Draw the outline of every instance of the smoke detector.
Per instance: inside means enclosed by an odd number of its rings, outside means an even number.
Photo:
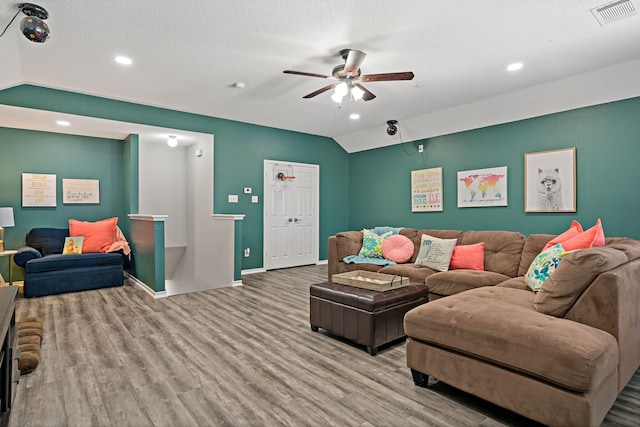
[[[598,7],[591,9],[591,12],[601,26],[608,24],[633,16],[637,15],[637,11],[631,0],[617,0]]]

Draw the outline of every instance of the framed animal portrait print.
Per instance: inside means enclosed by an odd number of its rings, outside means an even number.
[[[526,153],[524,158],[525,212],[576,212],[576,147],[531,153]]]

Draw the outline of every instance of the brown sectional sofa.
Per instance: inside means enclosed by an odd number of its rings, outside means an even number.
[[[413,240],[415,249],[412,259],[406,264],[382,267],[364,264],[345,264],[342,260],[345,256],[357,254],[362,243],[362,233],[353,231],[338,234],[329,238],[329,277],[338,272],[362,269],[409,276],[413,281],[424,281],[429,289],[429,302],[408,312],[403,322],[407,339],[406,356],[415,384],[425,386],[429,376],[547,425],[570,426],[588,426],[600,424],[618,396],[640,365],[640,241],[623,238],[608,238],[605,247],[578,251],[568,254],[539,293],[533,293],[525,283],[524,276],[533,260],[553,235],[539,234],[527,236],[507,231],[473,231],[404,229],[399,232]],[[437,272],[414,264],[422,233],[441,238],[457,238],[459,244],[485,243],[485,271],[459,270]]]

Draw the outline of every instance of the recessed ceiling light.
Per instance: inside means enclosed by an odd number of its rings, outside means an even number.
[[[132,60],[130,58],[122,56],[116,56],[115,59],[115,61],[123,65],[130,65],[132,64]]]
[[[70,126],[70,122],[62,120],[57,120],[56,123],[57,125],[62,126]]]
[[[349,116],[351,120],[356,120],[360,118],[360,115],[356,113],[354,113]]]
[[[522,68],[523,67],[523,63],[519,62],[515,63],[513,63],[507,66],[507,70],[510,71],[516,71]]]

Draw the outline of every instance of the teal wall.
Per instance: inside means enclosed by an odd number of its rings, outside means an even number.
[[[350,158],[350,230],[383,225],[423,228],[475,229],[479,230],[502,229],[519,231],[525,234],[538,233],[557,233],[566,229],[574,217],[586,227],[593,226],[597,218],[602,218],[606,236],[624,236],[640,238],[640,231],[636,219],[640,206],[640,97],[499,125],[352,154]],[[528,153],[576,146],[577,168],[577,213],[524,213],[524,154]],[[460,171],[502,166],[508,166],[508,207],[457,208],[457,194],[456,173]],[[411,213],[410,171],[443,166],[444,212]],[[424,144],[424,153],[417,153],[417,144]]]
[[[60,112],[213,134],[214,138],[214,213],[244,214],[242,247],[251,247],[251,257],[242,259],[242,269],[261,268],[262,261],[263,229],[262,225],[263,197],[262,183],[263,159],[320,164],[320,202],[319,259],[326,259],[328,236],[349,227],[348,196],[349,156],[333,139],[188,113],[27,85],[23,85],[0,91],[0,104]],[[250,197],[243,197],[242,187],[253,187],[253,195],[259,195],[260,204],[250,204]],[[0,137],[5,147],[9,147],[6,155],[13,160],[14,148],[12,142]],[[129,200],[124,200],[132,194],[128,191],[119,201],[131,209],[138,208]],[[228,204],[227,194],[239,194],[239,204]],[[120,165],[120,173],[124,172],[128,183],[133,179]],[[25,223],[27,229],[36,226],[37,222]],[[68,156],[68,152],[60,150],[60,156]],[[130,157],[130,150],[125,148],[125,155]],[[129,143],[137,145],[137,137]],[[134,160],[129,157],[125,162]]]
[[[115,216],[119,217],[119,223],[125,230],[128,222],[122,196],[125,192],[123,173],[124,144],[119,140],[85,137],[0,127],[0,207],[10,206],[14,208],[15,227],[5,229],[6,247],[12,249],[24,245],[27,232],[34,227],[51,227],[66,228],[70,218],[88,221],[93,221]],[[23,173],[56,174],[56,187],[57,207],[21,207],[21,174]],[[62,203],[62,178],[95,179],[100,180],[100,204],[79,205]],[[14,266],[15,280],[23,280],[23,270]],[[0,263],[0,271],[7,278],[7,267],[5,263]]]

